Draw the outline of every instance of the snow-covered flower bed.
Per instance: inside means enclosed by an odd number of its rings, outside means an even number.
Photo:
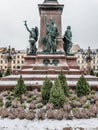
[[[67,129],[70,130],[97,130],[98,128],[98,95],[93,93],[87,96],[84,96],[80,98],[78,97],[77,96],[73,90],[70,90],[70,97],[66,97],[66,103],[64,103],[63,107],[59,109],[54,108],[53,104],[51,103],[47,103],[45,106],[43,103],[41,93],[37,90],[33,90],[35,91],[28,91],[24,94],[23,94],[21,98],[22,99],[15,97],[13,92],[9,91],[0,92],[0,130],[67,130],[63,128],[70,127],[74,129]],[[85,129],[80,129],[83,128]]]

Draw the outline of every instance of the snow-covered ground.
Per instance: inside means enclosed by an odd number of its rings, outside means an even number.
[[[73,120],[60,120],[62,121],[54,120],[47,120],[47,119],[42,121],[40,120],[36,120],[32,121],[24,120],[14,119],[16,120],[5,119],[1,119],[0,117],[0,130],[63,130],[63,128],[68,127],[72,127],[73,129],[73,130],[75,129],[73,128],[78,128],[76,129],[74,130],[80,130],[78,129],[79,127],[84,128],[84,130],[98,130],[98,119],[93,119],[95,118],[89,119]]]
[[[24,81],[24,82],[26,85],[30,85],[32,86],[35,85],[33,86],[38,85],[43,85],[43,81],[42,80],[38,80],[32,81],[34,80],[30,81],[32,80],[28,81]],[[8,81],[0,81],[0,86],[6,85],[7,86],[11,85],[9,86],[13,85],[12,86],[17,84],[17,81],[14,81],[10,80]],[[69,86],[73,86],[74,84],[74,87],[77,83],[77,81],[67,81],[67,83]],[[98,85],[98,81],[88,81],[89,84],[93,86]]]
[[[24,78],[35,78],[33,77],[37,78],[41,75],[37,74],[22,74],[20,75]],[[45,78],[47,76],[49,78],[54,78],[58,77],[58,74],[51,74],[53,75],[49,74],[45,74],[43,75],[42,73],[41,77]],[[80,78],[82,76],[80,75],[66,75],[68,74],[64,75],[67,77],[65,78]],[[19,75],[10,75],[8,76],[4,77],[6,78],[19,78],[21,76]],[[97,78],[96,79],[98,78],[96,76],[88,75],[84,75],[85,78],[95,78],[93,79]]]

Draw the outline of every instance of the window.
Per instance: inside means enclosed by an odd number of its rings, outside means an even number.
[[[24,58],[24,56],[21,57]]]
[[[17,69],[20,69],[20,66],[17,66]]]
[[[17,63],[19,64],[20,62],[18,59]]]
[[[21,63],[23,64],[24,62],[22,59]]]
[[[93,66],[94,71],[95,70],[95,66]]]
[[[17,58],[20,58],[20,56],[17,56]]]
[[[0,62],[2,65],[3,61],[3,60],[1,60]]]
[[[15,60],[13,60],[14,65],[15,64]]]
[[[13,66],[13,69],[15,69],[15,66]]]

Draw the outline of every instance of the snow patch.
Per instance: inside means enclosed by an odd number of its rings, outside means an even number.
[[[29,121],[25,119],[23,120],[16,119],[12,120],[8,119],[0,119],[0,130],[56,130],[54,129],[59,130],[61,130],[66,127],[78,128],[81,127],[85,129],[86,130],[92,130],[96,128],[98,128],[98,119],[93,118],[91,119],[72,120],[60,120],[62,121],[56,120],[49,120],[47,119],[42,121],[40,120],[35,120]],[[76,130],[78,130],[77,128]]]

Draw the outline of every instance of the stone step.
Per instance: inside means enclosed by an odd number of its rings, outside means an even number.
[[[8,81],[0,81],[0,90],[10,90],[14,89],[14,88],[17,83],[17,81],[14,81],[10,80]],[[43,81],[39,81],[35,80],[37,81],[24,81],[24,82],[29,90],[32,90],[36,88],[36,89],[40,89],[43,83]],[[98,81],[93,81],[95,82],[89,81],[88,82],[91,88],[97,90],[98,92]],[[68,86],[71,88],[75,89],[77,82],[78,81],[67,81]]]
[[[60,70],[49,69],[47,70],[39,70],[27,69],[23,69],[25,70],[18,71],[18,75],[19,74],[41,74],[39,75],[44,74],[58,74],[62,71]],[[77,70],[71,69],[73,70],[64,70],[63,72],[66,74],[72,75],[76,75],[83,74],[83,71],[81,70]],[[17,72],[15,72],[14,71],[14,75],[16,73],[17,74]]]
[[[23,79],[29,81],[33,80],[31,81],[39,80],[44,81],[46,77],[46,76],[50,78],[51,80],[55,80],[58,76],[59,75],[48,75],[50,74],[46,75],[38,75],[32,74],[34,75],[22,75]],[[12,75],[10,76],[9,76],[1,78],[2,81],[6,81],[10,80],[15,81],[13,80],[17,81],[19,79],[20,75]],[[65,75],[67,80],[70,81],[78,81],[81,75]],[[87,75],[85,75],[85,77],[87,80],[88,81],[98,81],[98,77]]]

